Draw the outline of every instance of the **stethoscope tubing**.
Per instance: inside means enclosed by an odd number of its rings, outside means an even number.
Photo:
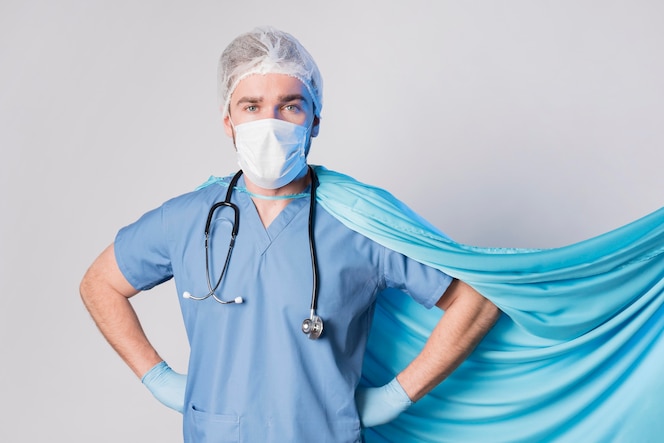
[[[233,177],[229,183],[227,192],[224,201],[215,203],[209,210],[204,230],[205,240],[205,254],[206,278],[209,291],[205,296],[197,297],[185,292],[183,296],[192,300],[201,301],[211,297],[216,301],[223,304],[243,303],[241,296],[227,301],[219,298],[216,294],[228,267],[239,229],[239,208],[231,202],[232,193],[243,171],[239,170]],[[323,330],[323,320],[316,314],[317,308],[319,288],[318,267],[315,242],[314,227],[316,196],[316,189],[318,185],[317,177],[313,168],[309,165],[309,171],[311,179],[311,186],[308,228],[309,243],[312,269],[312,291],[309,317],[303,321],[301,329],[311,340],[319,338]],[[216,210],[221,207],[228,207],[234,210],[234,220],[227,255],[220,276],[213,287],[210,274],[210,265],[211,241],[210,236],[212,219]]]
[[[309,170],[311,178],[311,189],[308,228],[309,241],[312,270],[312,291],[311,304],[310,308],[313,316],[315,314],[317,309],[318,295],[319,289],[317,256],[316,251],[314,229],[315,210],[316,200],[316,189],[318,185],[317,177],[312,167],[309,165]]]

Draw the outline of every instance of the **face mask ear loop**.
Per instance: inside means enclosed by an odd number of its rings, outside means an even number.
[[[237,151],[236,140],[236,128],[233,122],[229,112],[227,116],[232,129],[232,135],[233,145],[236,151]]]
[[[311,125],[306,127],[306,130],[305,135],[306,139],[304,149],[304,153],[305,157],[309,157],[308,156],[313,139],[312,135],[313,128],[315,121],[316,118],[314,114],[314,118],[312,120]]]

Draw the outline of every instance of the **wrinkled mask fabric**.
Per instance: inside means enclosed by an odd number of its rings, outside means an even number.
[[[277,189],[289,183],[299,176],[306,167],[306,148],[309,138],[309,131],[307,127],[276,119],[262,119],[235,126],[235,144],[237,152],[239,166],[247,177],[255,184],[264,189]]]

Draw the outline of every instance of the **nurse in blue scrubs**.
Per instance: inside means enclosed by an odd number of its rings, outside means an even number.
[[[441,382],[465,359],[500,316],[497,308],[468,285],[382,246],[343,225],[312,200],[317,178],[306,162],[312,139],[318,135],[322,105],[322,79],[314,60],[293,36],[271,28],[260,28],[236,38],[221,55],[219,74],[220,102],[226,133],[233,139],[241,172],[211,182],[207,186],[171,199],[120,230],[114,242],[94,262],[81,282],[81,293],[86,306],[107,340],[159,401],[183,413],[185,442],[282,442],[286,441],[359,442],[362,428],[388,423]],[[422,352],[386,386],[358,389],[363,357],[377,295],[387,288],[399,288],[425,307],[445,310]],[[190,358],[187,376],[173,371],[150,344],[128,299],[172,278],[175,283],[190,346]]]

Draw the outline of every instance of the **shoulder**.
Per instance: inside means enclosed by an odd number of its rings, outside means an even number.
[[[174,197],[163,203],[163,208],[167,210],[192,208],[200,206],[208,206],[219,200],[224,198],[230,180],[230,176],[222,177],[211,176],[209,179],[197,187],[193,190]]]

